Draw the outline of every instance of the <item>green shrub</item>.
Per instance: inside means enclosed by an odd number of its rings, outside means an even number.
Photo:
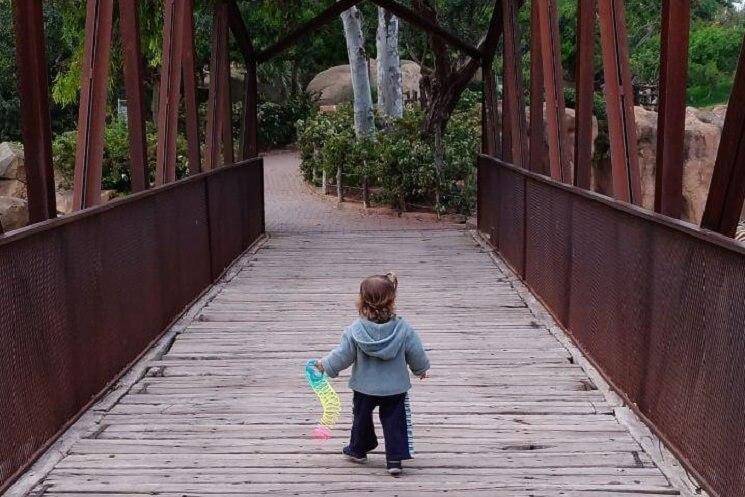
[[[104,154],[102,168],[102,188],[106,190],[114,190],[120,193],[126,193],[130,191],[130,173],[129,166],[130,156],[127,125],[124,121],[114,120],[105,127],[104,134]],[[69,187],[73,183],[77,137],[77,131],[69,131],[56,136],[53,142],[54,167],[62,178],[65,185]],[[148,174],[150,183],[154,182],[157,147],[157,132],[153,123],[147,123],[146,138],[148,153]],[[178,178],[184,177],[188,172],[187,145],[184,135],[178,135],[176,146],[176,170]]]
[[[368,185],[376,189],[375,201],[382,202],[403,210],[408,205],[425,205],[433,208],[438,183],[434,165],[433,138],[422,133],[424,114],[418,106],[408,106],[403,117],[384,124],[377,119],[380,128],[373,137],[355,138],[352,107],[344,104],[331,113],[320,113],[298,123],[298,145],[302,161],[301,169],[306,180],[318,183],[319,172],[326,171],[329,178],[334,178],[338,165],[342,166],[345,186],[361,186],[363,178],[368,177]],[[452,116],[443,138],[445,146],[445,165],[440,181],[441,201],[443,210],[468,214],[473,211],[475,204],[475,163],[480,144],[481,118],[478,92],[467,92],[465,101],[460,104]]]
[[[308,93],[301,93],[280,104],[271,102],[264,102],[259,105],[258,112],[258,118],[259,122],[258,133],[259,146],[264,150],[276,147],[289,145],[297,140],[296,124],[297,120],[306,120],[317,111],[314,99]]]

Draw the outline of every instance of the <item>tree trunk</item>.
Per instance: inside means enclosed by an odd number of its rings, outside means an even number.
[[[368,177],[366,174],[363,178],[362,190],[362,194],[363,208],[367,209],[369,206],[369,182]]]
[[[337,190],[337,200],[340,205],[343,201],[343,197],[342,174],[342,165],[340,164],[337,168],[336,182]]]
[[[400,118],[403,114],[403,99],[402,78],[399,48],[399,19],[379,6],[378,11],[378,25],[376,41],[377,51],[377,72],[378,108],[381,115],[390,118]]]
[[[362,26],[362,14],[355,6],[340,14],[343,22],[351,74],[354,100],[354,111],[355,131],[358,136],[371,135],[374,130],[374,116],[372,104],[372,99],[367,59],[364,47],[364,40]]]
[[[445,151],[443,139],[443,134],[445,126],[445,121],[440,124],[436,124],[434,130],[434,150],[435,180],[435,208],[439,219],[442,208],[441,201],[441,192],[442,178],[445,161]]]

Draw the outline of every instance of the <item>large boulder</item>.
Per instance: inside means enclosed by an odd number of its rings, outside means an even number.
[[[8,231],[20,228],[27,225],[29,219],[27,201],[24,199],[6,196],[0,196],[0,221],[4,231]]]
[[[332,67],[316,75],[307,86],[308,93],[316,96],[320,105],[326,106],[349,102],[353,101],[353,95],[350,69],[349,65],[342,65]],[[401,65],[403,92],[406,99],[417,99],[419,92],[419,85],[421,78],[421,70],[419,65],[412,61],[402,60]],[[375,59],[371,59],[369,64],[371,84],[375,92],[377,78],[377,63]]]
[[[27,198],[25,167],[24,166],[24,153],[21,145],[9,142],[0,143],[0,196],[5,196],[21,198]]]
[[[703,213],[716,157],[727,106],[717,106],[707,111],[688,107],[686,114],[683,191],[684,201],[683,219],[696,224],[700,223]],[[637,143],[642,186],[642,206],[648,209],[654,209],[657,132],[657,113],[641,107],[634,107],[638,138]],[[602,159],[594,170],[594,189],[609,196],[612,192],[610,158]]]

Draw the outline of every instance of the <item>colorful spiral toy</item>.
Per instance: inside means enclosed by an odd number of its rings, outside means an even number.
[[[337,421],[341,413],[341,405],[340,398],[331,385],[326,374],[317,370],[315,360],[310,360],[306,363],[305,370],[306,377],[310,386],[318,397],[322,405],[323,413],[319,423],[314,429],[310,435],[315,439],[327,440],[331,438],[331,429]]]

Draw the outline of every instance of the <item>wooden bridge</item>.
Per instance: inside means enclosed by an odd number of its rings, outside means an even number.
[[[731,239],[745,196],[745,52],[736,77],[702,227],[681,221],[688,0],[663,0],[660,116],[655,213],[642,209],[622,0],[581,0],[578,18],[577,138],[572,159],[566,137],[556,0],[532,2],[531,127],[526,124],[516,18],[522,0],[497,0],[488,33],[478,47],[470,46],[410,7],[391,0],[371,0],[469,56],[470,64],[484,65],[483,152],[478,159],[478,218],[475,230],[413,218],[380,217],[330,206],[306,190],[291,156],[257,154],[257,67],[362,0],[340,0],[274,45],[255,51],[235,0],[214,2],[208,114],[202,140],[195,88],[193,2],[165,0],[155,182],[148,183],[137,1],[118,1],[129,115],[132,195],[99,206],[114,0],[88,0],[72,215],[56,218],[42,0],[13,0],[31,226],[0,235],[0,486],[9,495],[318,495],[467,495],[537,497],[688,495],[702,491],[721,497],[745,497],[745,333],[745,248]],[[432,378],[416,384],[412,393],[417,455],[401,481],[385,476],[379,452],[367,466],[350,466],[338,455],[351,419],[347,410],[330,443],[316,442],[307,437],[319,410],[302,377],[302,363],[330,348],[354,315],[352,304],[360,277],[392,269],[401,275],[399,309],[421,333],[433,360]],[[600,22],[614,199],[590,191],[593,33],[596,17]],[[247,67],[239,147],[233,144],[229,80],[231,34]],[[175,147],[183,87],[190,173],[177,181]],[[501,45],[504,85],[500,126],[492,64]],[[348,408],[349,391],[336,383]]]

